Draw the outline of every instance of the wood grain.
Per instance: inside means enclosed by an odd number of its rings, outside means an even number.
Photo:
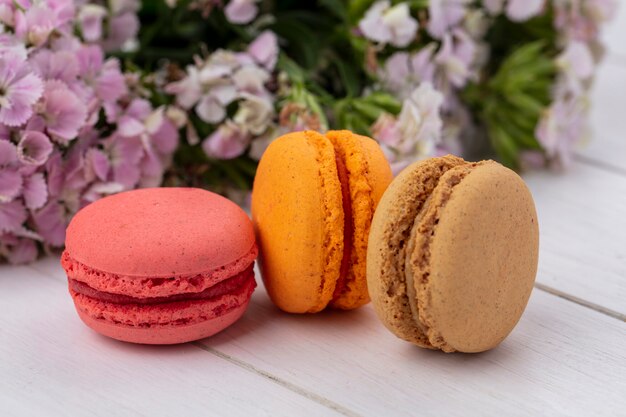
[[[444,415],[448,416],[489,415],[617,415],[626,411],[626,355],[622,347],[626,341],[626,323],[622,322],[540,291],[535,291],[525,315],[510,337],[498,349],[479,355],[447,354],[417,348],[394,337],[378,323],[371,306],[352,312],[328,312],[313,316],[286,315],[276,310],[263,293],[257,293],[250,310],[236,328],[201,343],[327,397],[363,415]]]
[[[25,267],[2,266],[0,270],[0,301],[4,314],[0,328],[0,416],[156,416],[213,415],[218,416],[281,415],[299,415],[304,411],[311,415],[341,415],[329,400],[322,404],[271,381],[267,377],[233,364],[192,345],[155,347],[128,344],[101,337],[84,326],[77,317],[64,282],[57,277],[43,276]]]
[[[626,232],[626,183],[626,177],[592,166],[576,162],[566,173],[532,172],[524,176],[534,196],[538,212],[540,231],[540,257],[537,281],[552,288],[626,315],[626,246],[625,242]]]

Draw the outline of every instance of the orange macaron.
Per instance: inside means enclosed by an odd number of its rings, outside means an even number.
[[[284,135],[273,142],[264,153],[257,170],[252,195],[252,216],[260,250],[260,268],[265,286],[272,301],[284,311],[295,313],[314,313],[329,307],[344,309],[355,309],[369,302],[365,271],[368,235],[375,208],[392,177],[391,169],[381,149],[374,140],[348,131],[330,131],[323,135],[311,130]]]

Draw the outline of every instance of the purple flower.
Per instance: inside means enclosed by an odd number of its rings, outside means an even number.
[[[52,144],[46,135],[40,132],[34,131],[27,131],[23,133],[17,147],[17,153],[18,157],[23,164],[39,166],[45,163],[52,152],[53,148]]]
[[[64,180],[63,169],[63,162],[61,154],[58,150],[53,152],[53,153],[46,163],[45,166],[45,170],[48,183],[48,193],[52,196],[57,196],[61,194]]]
[[[77,17],[79,25],[81,29],[82,37],[89,42],[94,42],[100,40],[102,37],[102,26],[105,16],[107,16],[107,10],[102,6],[94,4],[87,4],[82,6]]]
[[[583,97],[571,97],[564,99],[559,99],[552,103],[545,112],[536,128],[536,135],[539,142],[544,149],[548,157],[564,165],[568,165],[571,160],[572,151],[574,147],[588,132],[588,128],[586,124],[586,116],[588,108],[588,101]]]
[[[114,102],[127,93],[127,88],[124,77],[119,68],[119,62],[115,59],[110,59],[104,62],[104,54],[101,48],[95,45],[81,47],[76,53],[81,75],[85,82],[93,88],[96,94],[102,101],[109,102]]]
[[[5,244],[1,238],[0,241],[0,255],[6,257],[7,261],[12,264],[22,264],[34,261],[37,257],[37,248],[35,243],[32,239],[18,238],[13,237],[11,244]]]
[[[31,116],[33,112],[33,104],[41,97],[43,90],[43,84],[40,78],[30,71],[23,57],[12,53],[0,54],[0,124],[5,124],[9,126],[19,126],[28,120]]]
[[[66,210],[60,203],[54,200],[50,200],[44,207],[32,214],[33,221],[36,231],[41,235],[45,242],[53,246],[59,247],[63,245],[65,240],[66,218]]]
[[[84,105],[74,93],[69,90],[65,84],[57,81],[47,81],[43,99],[41,115],[47,130],[52,139],[62,144],[65,144],[77,136],[79,130],[85,122],[87,112]]]
[[[102,41],[103,48],[107,51],[113,51],[121,49],[133,49],[133,44],[132,43],[139,31],[140,24],[137,15],[133,12],[129,12],[120,15],[112,17],[109,26],[110,26],[107,38]]]
[[[102,150],[95,148],[89,148],[85,155],[85,169],[87,177],[91,180],[97,179],[104,182],[107,178],[110,170],[110,162],[108,157]]]
[[[400,132],[398,128],[396,117],[393,116],[387,113],[382,113],[371,128],[372,133],[374,138],[379,142],[386,145],[393,146],[397,145],[400,140]]]
[[[509,19],[516,22],[522,22],[538,15],[542,10],[544,6],[545,0],[509,0],[506,9],[506,14]]]
[[[584,83],[592,77],[595,67],[594,59],[589,47],[584,43],[577,41],[571,41],[562,53],[557,57],[556,62],[566,80],[568,89],[575,94],[582,92]]]
[[[441,139],[441,130],[443,125],[440,114],[440,110],[444,97],[439,91],[435,90],[430,83],[422,83],[417,89],[412,92],[410,98],[404,101],[400,115],[398,117],[398,128],[401,133],[402,140],[396,147],[404,153],[416,153],[422,156],[429,156],[434,146]]]
[[[139,165],[144,152],[142,141],[138,136],[132,137],[124,137],[118,134],[115,134],[105,142],[105,152],[107,152],[111,163],[112,173],[112,181],[121,184],[126,189],[133,189],[138,183],[141,176],[141,171]]]
[[[381,73],[381,78],[385,87],[395,94],[399,98],[404,99],[422,82],[434,82],[435,65],[433,61],[433,53],[436,45],[431,43],[418,52],[411,55],[405,52],[396,52],[387,59]]]
[[[278,46],[277,37],[272,31],[266,30],[259,35],[248,47],[248,52],[258,64],[270,71],[274,70],[277,60],[279,51]]]
[[[17,161],[17,149],[15,145],[7,139],[0,138],[0,167],[10,165]]]
[[[234,54],[218,51],[211,56],[206,62],[201,63],[201,67],[191,66],[187,67],[188,75],[183,80],[166,85],[166,92],[176,95],[178,104],[185,109],[189,109],[195,105],[195,111],[202,120],[208,123],[216,123],[221,121],[226,115],[225,107],[237,97],[237,90],[229,77],[239,65]]]
[[[236,24],[245,24],[251,22],[256,16],[258,12],[257,0],[230,0],[224,9],[225,16],[229,22]]]
[[[21,193],[23,184],[22,174],[15,169],[7,168],[0,168],[0,203],[4,203],[13,201],[17,196]]]
[[[458,36],[465,33],[460,30],[455,30],[454,36],[448,33],[444,35],[441,48],[436,55],[434,59],[439,68],[447,81],[457,88],[463,87],[470,76],[470,68],[475,52],[475,45],[469,36],[464,35]]]
[[[447,32],[461,21],[466,14],[471,0],[429,0],[429,16],[428,31],[435,39],[442,39]]]
[[[400,3],[392,7],[388,0],[382,0],[373,4],[359,23],[359,28],[365,37],[376,42],[383,44],[389,43],[398,47],[405,47],[414,40],[418,27],[417,21],[411,17],[408,3]]]
[[[43,79],[48,80],[57,80],[62,81],[68,84],[76,81],[79,73],[79,69],[78,62],[74,53],[69,51],[51,51],[47,49],[41,49],[29,59],[34,71]]]
[[[227,120],[219,126],[217,130],[204,140],[202,147],[204,151],[209,157],[221,159],[231,159],[241,155],[247,147],[250,141],[250,136],[241,128],[230,120]]]
[[[46,203],[48,196],[47,185],[44,177],[42,173],[37,173],[24,178],[23,192],[23,196],[25,204],[28,209],[33,210],[40,208]]]
[[[21,202],[16,200],[5,203],[0,202],[0,234],[7,232],[11,232],[20,229],[28,217],[27,211]]]
[[[48,5],[42,2],[28,6],[24,13],[19,9],[14,15],[14,25],[15,35],[29,44],[37,47],[42,45],[47,41],[50,34],[59,24],[56,13],[48,7]]]

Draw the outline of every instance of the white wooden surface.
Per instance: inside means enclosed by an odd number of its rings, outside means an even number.
[[[498,349],[478,355],[445,354],[422,350],[396,339],[380,325],[370,306],[353,312],[328,312],[312,316],[295,316],[280,313],[271,305],[261,286],[255,293],[249,311],[238,323],[215,337],[195,343],[172,347],[135,346],[106,339],[85,328],[75,314],[57,258],[47,258],[27,267],[0,266],[0,304],[3,314],[0,324],[0,416],[60,416],[329,415],[533,416],[537,415],[602,416],[626,416],[626,112],[626,7],[621,7],[619,15],[605,35],[611,50],[595,85],[592,119],[594,138],[587,149],[579,151],[574,164],[567,173],[534,172],[525,176],[537,202],[541,231],[540,266],[535,290],[524,316],[510,337]]]

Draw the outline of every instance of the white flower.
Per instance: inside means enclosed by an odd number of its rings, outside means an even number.
[[[506,9],[506,14],[509,19],[516,22],[522,22],[536,16],[540,13],[544,6],[545,0],[509,0]]]
[[[414,39],[418,28],[418,24],[416,20],[410,16],[410,11],[407,3],[399,3],[391,8],[389,0],[383,0],[373,4],[359,23],[359,27],[365,37],[371,40],[384,44],[389,43],[398,47],[405,47]]]
[[[435,39],[441,39],[447,31],[457,25],[464,17],[468,10],[468,4],[472,0],[429,0],[429,16],[428,31]]]
[[[403,102],[402,110],[398,118],[397,128],[400,133],[400,141],[396,147],[402,154],[410,154],[421,157],[430,155],[435,145],[441,139],[442,122],[440,114],[440,109],[444,99],[443,95],[438,91],[434,89],[430,83],[425,82],[415,89],[409,98]]]
[[[577,41],[572,41],[567,46],[565,50],[557,57],[556,61],[557,65],[565,78],[567,84],[567,88],[574,93],[580,93],[583,89],[583,83],[590,79],[593,74],[595,66],[593,56],[589,48],[585,43]]]
[[[272,122],[274,114],[274,109],[271,102],[268,99],[247,93],[242,93],[240,97],[244,99],[239,103],[239,107],[233,119],[235,123],[243,127],[246,131],[256,135],[262,134]]]

